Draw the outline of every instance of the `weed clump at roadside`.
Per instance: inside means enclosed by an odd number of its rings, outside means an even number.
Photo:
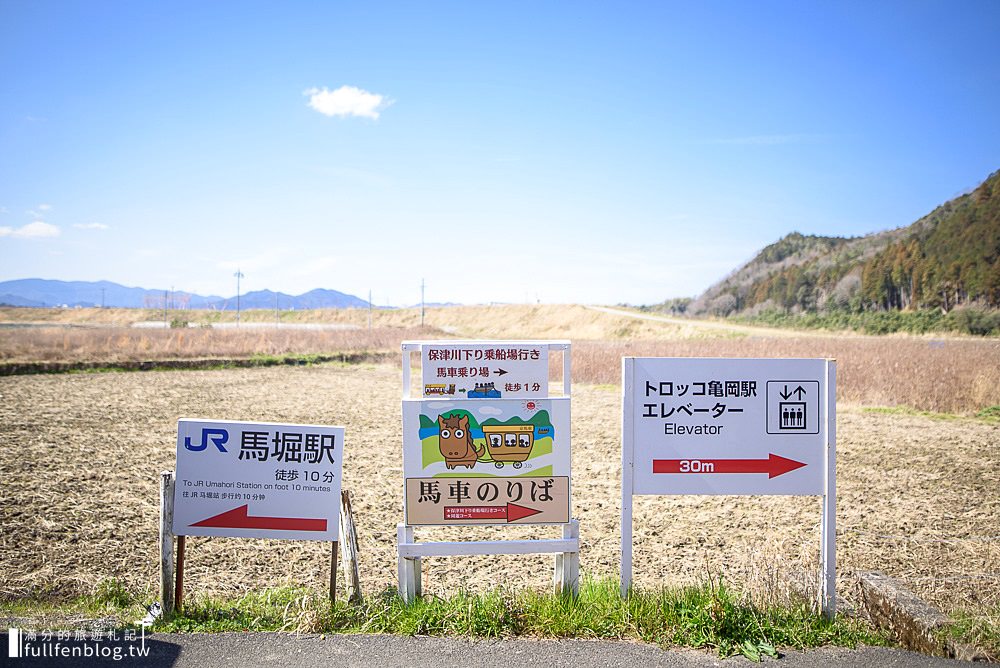
[[[840,616],[830,621],[804,603],[797,606],[762,608],[743,599],[721,582],[679,589],[632,590],[627,598],[620,597],[617,583],[606,580],[586,580],[577,597],[536,592],[497,589],[481,594],[461,592],[445,598],[428,596],[407,604],[390,588],[355,607],[341,601],[331,605],[323,594],[297,587],[253,593],[231,602],[197,597],[185,605],[184,613],[158,623],[156,631],[274,631],[324,633],[385,633],[407,635],[460,636],[475,638],[502,638],[520,636],[546,638],[633,639],[669,646],[710,649],[722,656],[741,654],[755,661],[764,656],[777,657],[779,648],[803,649],[827,645],[854,647],[860,644],[885,645],[888,639],[861,621]]]

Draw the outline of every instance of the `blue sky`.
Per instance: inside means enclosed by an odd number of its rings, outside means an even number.
[[[857,235],[908,224],[1000,169],[1000,1],[880,2],[435,3],[67,2],[0,0],[0,280],[31,277],[112,282],[232,296],[237,265],[244,272],[243,290],[273,289],[296,294],[322,286],[396,305],[417,303],[424,278],[429,301],[643,303],[698,293],[786,233]]]

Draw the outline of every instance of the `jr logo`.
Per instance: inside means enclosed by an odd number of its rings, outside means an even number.
[[[196,451],[202,451],[206,449],[210,442],[221,452],[227,452],[224,444],[228,441],[229,437],[228,431],[221,429],[216,429],[202,428],[201,443],[196,445],[192,443],[190,436],[186,436],[184,440],[184,446],[187,450]]]

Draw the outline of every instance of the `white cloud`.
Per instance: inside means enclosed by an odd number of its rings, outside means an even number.
[[[485,406],[481,408],[478,408],[477,413],[483,415],[498,416],[503,415],[503,410],[492,406]]]
[[[86,224],[74,224],[73,227],[78,229],[87,230],[105,230],[110,229],[108,225],[100,223],[88,223]]]
[[[383,95],[372,93],[356,87],[344,85],[337,89],[332,91],[326,88],[310,88],[303,93],[309,96],[309,107],[327,116],[349,117],[354,116],[378,119],[380,111],[393,103]]]
[[[51,205],[42,203],[38,205],[35,209],[29,210],[24,212],[29,216],[36,219],[44,217],[46,213],[52,209]]]
[[[0,237],[7,237],[23,239],[32,238],[48,238],[60,236],[60,230],[57,226],[49,224],[39,220],[23,226],[19,228],[4,227],[0,227]]]

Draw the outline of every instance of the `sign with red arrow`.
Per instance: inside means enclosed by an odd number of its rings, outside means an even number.
[[[836,536],[836,363],[832,359],[623,358],[622,492],[620,588],[624,597],[632,585],[633,495],[813,495],[822,497],[821,542],[821,603],[824,613],[831,618],[835,610]]]
[[[281,531],[299,531],[322,532],[326,531],[328,520],[324,518],[301,518],[254,516],[248,515],[248,504],[233,509],[192,524],[193,527],[204,527],[242,529],[259,529]]]
[[[327,426],[181,419],[178,423],[177,449],[172,530],[175,535],[191,535],[338,541],[344,428]]]
[[[570,476],[496,477],[405,478],[406,497],[404,510],[407,525],[502,525],[514,523],[528,524],[565,523],[570,520]]]
[[[833,431],[832,395],[827,383],[827,359],[748,359],[626,358],[625,423],[624,462],[630,458],[635,494],[725,494],[810,495],[822,493],[828,436]]]
[[[772,453],[765,459],[654,459],[652,463],[653,473],[660,474],[759,474],[766,473],[770,479],[805,466],[805,463],[779,456]]]
[[[504,505],[494,506],[444,506],[444,519],[449,520],[475,520],[479,519],[500,520],[510,523],[539,514],[541,510],[527,507],[509,502]]]

